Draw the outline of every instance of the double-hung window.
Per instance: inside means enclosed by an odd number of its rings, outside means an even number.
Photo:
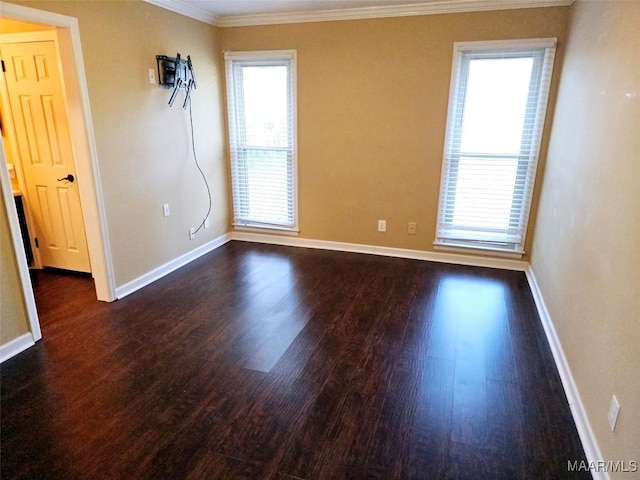
[[[262,52],[225,52],[229,137],[231,162],[233,209],[233,224],[237,227],[250,227],[297,231],[296,120],[296,51],[266,51]]]
[[[521,254],[523,250],[555,52],[555,39],[458,43],[454,44],[454,57],[443,165],[435,246],[468,247],[503,251]]]

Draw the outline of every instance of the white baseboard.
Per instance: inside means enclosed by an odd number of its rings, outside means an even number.
[[[551,317],[545,303],[534,273],[530,265],[525,271],[540,319],[543,327],[559,373],[574,421],[584,449],[587,461],[592,464],[602,460],[602,456],[595,436],[591,428],[590,423],[569,366]],[[599,480],[609,480],[609,472],[592,470],[593,478]]]
[[[230,234],[232,240],[281,245],[288,246],[359,253],[446,263],[520,271],[526,271],[528,266],[526,261],[459,254],[406,249],[350,243],[308,239],[289,236],[273,235],[235,231]]]
[[[528,263],[524,261],[448,253],[423,251],[406,249],[310,239],[281,235],[272,235],[257,233],[235,231],[221,236],[171,261],[166,263],[127,283],[116,288],[116,297],[120,299],[146,286],[205,254],[232,240],[300,247],[360,253],[447,263],[521,271],[526,271]]]
[[[227,233],[185,254],[170,261],[125,284],[116,288],[116,297],[120,299],[125,297],[161,278],[207,253],[208,253],[223,245],[231,240],[231,236]]]
[[[25,350],[30,347],[35,345],[33,334],[29,332],[18,337],[0,346],[0,363],[1,363],[11,358]]]

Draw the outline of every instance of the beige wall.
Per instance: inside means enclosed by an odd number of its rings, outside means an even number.
[[[519,10],[448,15],[433,15],[401,18],[228,28],[221,29],[221,46],[226,50],[298,49],[298,143],[300,237],[424,250],[433,250],[453,48],[453,42],[460,41],[542,37],[559,37],[558,65],[562,55],[568,8],[539,8]],[[387,233],[377,233],[377,219],[387,219]],[[407,235],[408,221],[418,222],[417,235]]]
[[[27,314],[22,292],[18,268],[6,211],[4,196],[0,193],[0,346],[24,334],[29,331]]]
[[[6,34],[11,33],[20,33],[38,31],[55,30],[55,27],[48,25],[43,25],[0,17],[0,33]]]
[[[78,18],[108,226],[116,286],[120,286],[160,266],[225,233],[228,229],[227,180],[221,100],[221,64],[217,54],[217,30],[213,26],[187,18],[141,1],[103,1],[81,2],[36,1],[15,3]],[[170,91],[148,83],[147,70],[156,68],[155,54],[174,56],[176,52],[193,57],[199,88],[193,93],[193,109],[197,155],[209,182],[213,198],[210,229],[201,231],[193,242],[188,239],[188,228],[200,225],[208,206],[206,190],[191,154],[188,113],[177,102],[171,110],[167,105]],[[171,216],[165,219],[161,213],[163,203],[170,203]]]
[[[586,2],[578,1],[572,8],[571,22],[540,204],[531,262],[548,308],[557,330],[591,424],[603,454],[609,460],[640,461],[640,138],[637,131],[640,124],[640,34],[640,2]],[[607,413],[612,393],[618,397],[621,409],[616,431],[612,434],[607,423]]]

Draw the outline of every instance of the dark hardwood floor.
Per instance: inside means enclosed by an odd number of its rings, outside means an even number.
[[[91,278],[48,271],[35,272],[34,281],[44,340],[1,365],[1,477],[7,479],[518,479],[591,478],[589,473],[568,473],[568,462],[585,458],[554,363],[523,273],[338,252],[231,242],[142,290],[111,304],[96,302]]]

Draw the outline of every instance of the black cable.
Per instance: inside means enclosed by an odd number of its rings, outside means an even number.
[[[204,225],[206,221],[210,214],[212,206],[212,201],[210,188],[205,175],[202,169],[199,164],[196,153],[194,133],[193,119],[191,103],[191,98],[189,98],[189,115],[190,119],[191,139],[194,160],[197,167],[202,177],[206,187],[208,195],[209,200],[209,204],[207,213],[202,222],[198,227],[193,233],[194,236]]]

